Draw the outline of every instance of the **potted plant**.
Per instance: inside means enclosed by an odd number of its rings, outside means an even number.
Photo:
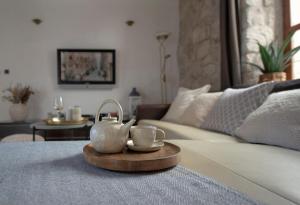
[[[286,68],[290,65],[292,57],[300,50],[300,46],[296,47],[291,50],[287,52],[285,52],[285,51],[287,47],[290,43],[295,31],[293,31],[288,34],[287,38],[283,41],[282,45],[280,46],[275,42],[273,41],[267,45],[263,45],[258,42],[259,52],[260,56],[263,66],[253,63],[248,63],[251,65],[257,68],[262,71],[263,74],[259,76],[259,82],[272,81],[285,81],[286,79],[286,73],[284,72]]]
[[[23,121],[26,119],[27,115],[28,108],[27,107],[27,103],[31,95],[35,94],[34,93],[30,86],[23,86],[22,84],[18,84],[14,86],[12,86],[4,90],[3,91],[4,95],[2,98],[12,103],[10,107],[9,112],[10,116],[13,121]]]

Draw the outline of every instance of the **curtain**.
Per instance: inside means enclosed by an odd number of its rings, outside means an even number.
[[[241,41],[240,38],[240,33],[239,10],[240,4],[239,0],[221,0],[220,9],[220,20],[221,52],[221,86],[222,90],[231,87],[242,85],[242,76],[240,52]]]

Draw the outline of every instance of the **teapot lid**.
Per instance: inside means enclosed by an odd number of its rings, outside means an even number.
[[[108,113],[107,117],[102,117],[102,121],[116,122],[117,122],[117,117],[112,117],[110,113]]]

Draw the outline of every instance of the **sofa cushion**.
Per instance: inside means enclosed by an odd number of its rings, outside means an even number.
[[[211,86],[210,85],[206,85],[202,87],[194,90],[190,90],[185,88],[180,88],[178,91],[177,95],[174,100],[165,116],[162,119],[162,120],[172,122],[179,122],[180,120],[181,115],[183,114],[185,110],[191,103],[196,97],[203,93],[207,93],[209,90]]]
[[[166,134],[166,139],[180,139],[195,140],[199,140],[213,142],[218,143],[225,142],[223,143],[230,142],[242,142],[243,140],[224,134],[212,132],[205,130],[197,128],[179,124],[161,121],[155,120],[142,120],[137,124],[142,125],[151,125],[155,126],[164,130]]]
[[[200,126],[204,121],[204,119],[211,110],[214,105],[217,101],[220,96],[221,96],[222,92],[218,92],[214,93],[205,93],[198,96],[188,107],[184,112],[180,119],[180,124],[183,124],[192,126],[197,127],[199,128]]]
[[[300,88],[295,90],[286,91],[275,93],[270,95],[264,103],[255,111],[249,115],[241,126],[235,132],[236,135],[249,142],[254,143],[260,143],[274,145],[300,150]]]
[[[267,193],[263,190],[268,190],[274,193],[279,197],[277,201],[269,202],[269,204],[293,204],[284,201],[280,201],[280,197],[287,199],[297,204],[300,204],[300,152],[273,146],[244,143],[213,143],[195,140],[169,140],[182,148],[183,153],[182,156],[182,164],[187,167],[223,182],[227,185],[235,187],[239,190],[258,197],[257,199],[269,200]],[[240,177],[257,185],[258,188],[252,187],[245,182],[241,181]],[[186,158],[185,153],[192,153],[193,159]],[[205,163],[202,159],[207,161]],[[232,175],[233,172],[236,176]]]
[[[263,83],[248,88],[240,89],[226,89],[213,108],[206,118],[201,127],[202,128],[206,129],[225,133],[233,135],[236,128],[237,128],[242,124],[244,119],[252,112],[260,106],[265,100],[273,87],[273,83]]]

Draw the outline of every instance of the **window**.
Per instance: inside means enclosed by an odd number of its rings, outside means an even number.
[[[288,33],[293,30],[297,30],[292,40],[292,42],[290,46],[289,45],[289,50],[300,45],[300,14],[299,10],[300,6],[300,0],[283,0],[284,14],[284,36],[287,36]],[[298,52],[293,58],[291,64],[291,65],[287,70],[288,79],[295,79],[300,78],[300,52]]]

